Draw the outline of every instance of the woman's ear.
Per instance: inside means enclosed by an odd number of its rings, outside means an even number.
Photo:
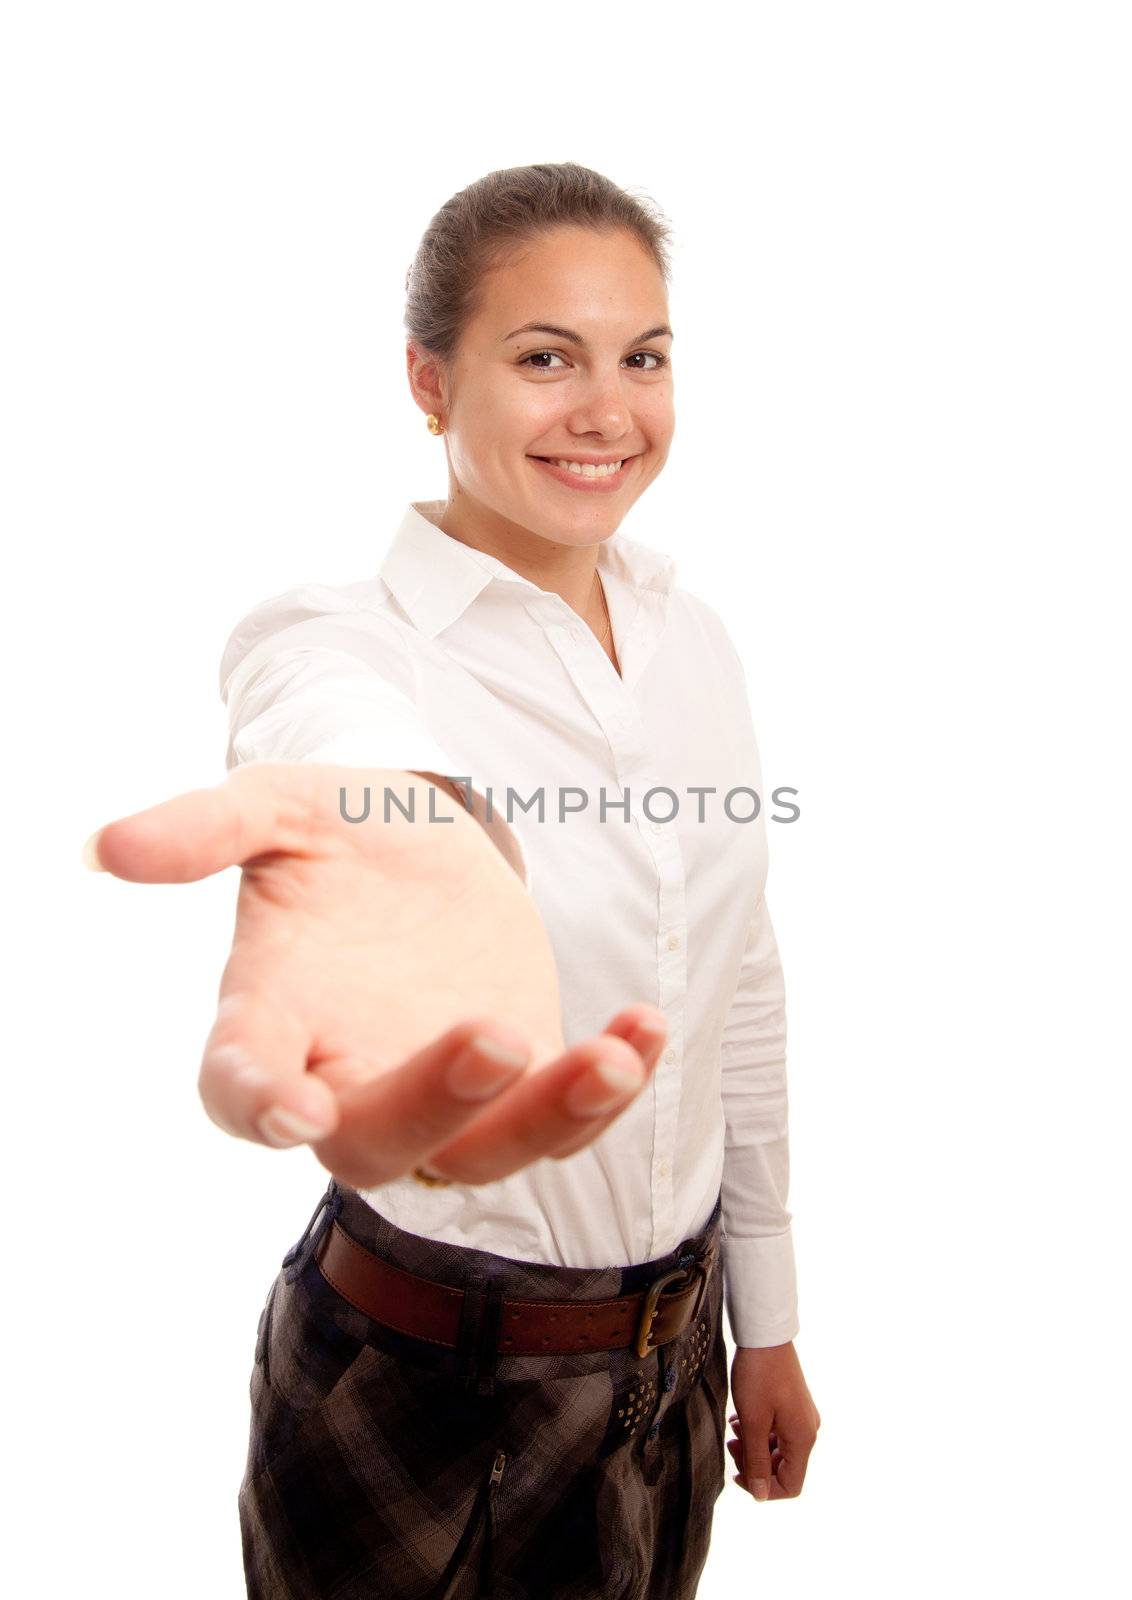
[[[406,347],[406,366],[411,392],[418,407],[425,413],[446,414],[446,399],[443,376],[436,358],[421,350],[410,339]]]

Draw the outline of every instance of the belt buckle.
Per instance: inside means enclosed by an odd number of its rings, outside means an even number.
[[[636,1355],[642,1359],[657,1347],[650,1342],[652,1329],[658,1309],[660,1297],[665,1287],[677,1280],[682,1280],[682,1287],[691,1281],[691,1273],[701,1265],[697,1262],[688,1267],[679,1267],[657,1278],[648,1289],[636,1335]]]

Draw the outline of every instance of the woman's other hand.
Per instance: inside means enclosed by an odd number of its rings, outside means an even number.
[[[736,1469],[734,1480],[760,1501],[797,1497],[801,1491],[822,1420],[805,1380],[793,1341],[773,1347],[737,1347],[731,1369],[731,1396],[736,1409],[728,1418],[735,1436],[726,1443]]]

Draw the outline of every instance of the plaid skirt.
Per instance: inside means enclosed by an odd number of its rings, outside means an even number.
[[[313,1254],[333,1217],[358,1243],[401,1269],[472,1292],[518,1298],[611,1298],[639,1291],[718,1237],[720,1202],[700,1235],[650,1264],[580,1269],[516,1260],[415,1235],[395,1227],[355,1191],[332,1179],[304,1235],[286,1256],[261,1312],[250,1384],[252,1430],[238,1503],[248,1600],[692,1600],[706,1559],[715,1503],[726,1482],[725,1426],[728,1390],[719,1253],[697,1316],[680,1337],[639,1359],[634,1349],[523,1356],[452,1349],[400,1334],[367,1317],[330,1287]]]

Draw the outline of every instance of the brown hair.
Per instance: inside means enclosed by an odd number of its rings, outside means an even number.
[[[625,190],[597,172],[573,162],[536,165],[494,170],[454,195],[437,212],[426,229],[405,279],[407,298],[404,321],[406,331],[418,347],[446,364],[453,358],[466,322],[475,314],[476,292],[484,275],[517,247],[549,229],[570,224],[601,230],[621,228],[630,231],[652,255],[667,286],[670,275],[669,245],[672,229],[649,197]]]

